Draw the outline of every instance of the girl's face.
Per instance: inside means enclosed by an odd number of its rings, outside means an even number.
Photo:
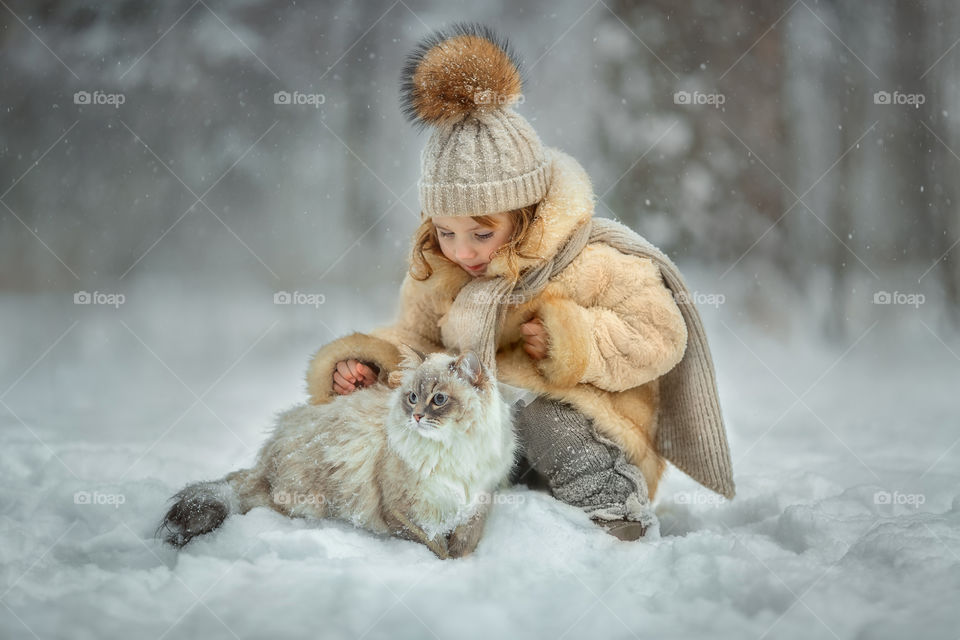
[[[497,228],[483,226],[474,218],[466,216],[436,216],[432,219],[438,235],[441,250],[445,257],[457,264],[473,276],[480,276],[484,273],[493,253],[509,240],[513,231],[513,221],[510,212],[491,215],[499,224]]]

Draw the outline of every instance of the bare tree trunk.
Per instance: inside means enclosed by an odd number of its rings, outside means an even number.
[[[956,51],[943,55],[951,46],[960,27],[960,16],[955,3],[948,0],[939,0],[930,4],[926,14],[921,16],[926,33],[918,41],[926,45],[923,49],[925,65],[915,72],[923,77],[918,88],[927,98],[918,115],[918,135],[925,141],[924,149],[930,149],[929,161],[924,167],[930,175],[923,183],[925,187],[924,227],[919,234],[930,246],[926,247],[930,264],[941,260],[925,278],[937,277],[942,284],[948,316],[953,324],[960,326],[960,243],[960,189],[956,177],[960,172],[960,160],[954,154],[960,154],[960,131],[951,118],[941,117],[941,112],[954,113],[960,108],[957,98],[956,79],[960,74],[960,63]],[[920,123],[921,119],[940,137],[939,141]]]
[[[375,99],[377,74],[374,70],[378,63],[378,36],[376,28],[355,42],[376,18],[367,4],[349,4],[348,19],[353,18],[353,28],[349,31],[344,48],[353,47],[337,69],[339,75],[350,84],[345,89],[349,98],[342,131],[335,132],[350,149],[344,149],[341,142],[333,140],[343,151],[345,203],[344,220],[354,239],[366,233],[365,240],[372,242],[378,234],[370,229],[382,214],[391,195],[373,172],[377,171],[375,154],[380,151]],[[362,63],[357,63],[357,58],[365,58]]]

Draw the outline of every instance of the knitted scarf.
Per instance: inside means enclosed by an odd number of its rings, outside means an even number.
[[[574,231],[552,259],[541,265],[532,267],[523,272],[517,282],[501,276],[471,280],[461,289],[449,313],[449,321],[462,330],[457,332],[464,337],[460,349],[470,348],[476,351],[486,366],[495,371],[497,342],[509,304],[534,297],[544,289],[549,281],[569,264],[588,243],[605,243],[624,253],[651,259],[659,268],[666,286],[670,289],[686,323],[688,338],[684,356],[676,366],[660,378],[660,405],[656,443],[657,452],[702,485],[728,498],[732,498],[735,492],[728,446],[720,408],[713,364],[702,321],[683,278],[674,263],[661,251],[628,227],[614,220],[594,217]]]

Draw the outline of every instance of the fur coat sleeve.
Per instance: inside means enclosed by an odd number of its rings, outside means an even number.
[[[618,392],[648,383],[672,369],[683,358],[687,337],[686,324],[656,265],[648,258],[626,255],[609,246],[589,244],[546,291],[538,312],[548,336],[547,358],[538,362],[538,370],[552,383],[564,386],[588,383],[607,391]]]
[[[315,353],[310,361],[307,372],[307,390],[311,404],[323,404],[333,399],[336,395],[332,388],[334,372],[339,361],[353,358],[373,366],[379,370],[378,380],[386,383],[391,372],[397,369],[400,358],[398,345],[402,343],[427,354],[442,350],[434,294],[425,282],[414,280],[408,272],[401,287],[400,306],[396,321],[392,325],[374,330],[367,334],[354,333],[330,342]]]

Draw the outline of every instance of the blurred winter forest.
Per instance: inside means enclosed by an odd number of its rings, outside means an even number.
[[[670,2],[666,0],[573,2],[494,1],[292,2],[269,0],[96,1],[6,1],[0,13],[0,290],[15,292],[131,291],[147,278],[164,278],[197,288],[253,285],[274,290],[330,290],[400,284],[409,236],[417,224],[419,151],[427,139],[402,119],[397,98],[403,57],[425,33],[456,21],[482,21],[510,39],[525,64],[524,102],[518,106],[546,143],[574,155],[593,177],[599,215],[619,218],[667,251],[681,266],[709,277],[700,291],[742,291],[742,312],[758,324],[775,327],[803,308],[826,335],[842,336],[886,310],[883,292],[920,296],[942,326],[960,321],[960,193],[960,10],[953,0]]]
[[[129,638],[298,637],[319,628],[321,637],[379,638],[599,637],[824,638],[957,638],[960,583],[960,430],[956,402],[960,347],[960,12],[958,0],[353,0],[0,0],[0,570],[0,638]],[[662,535],[621,543],[592,524],[583,511],[523,486],[497,501],[474,558],[440,563],[420,545],[372,536],[345,523],[292,519],[259,507],[177,551],[155,537],[169,497],[183,485],[251,465],[276,412],[305,401],[304,372],[313,350],[347,333],[385,326],[394,314],[412,232],[418,224],[419,155],[428,137],[403,119],[398,95],[404,57],[429,32],[460,21],[484,23],[510,40],[524,65],[523,113],[544,142],[579,159],[594,182],[597,215],[620,219],[666,251],[682,270],[701,314],[713,356],[737,488],[735,501],[719,500],[677,469],[669,470],[654,500]]]

